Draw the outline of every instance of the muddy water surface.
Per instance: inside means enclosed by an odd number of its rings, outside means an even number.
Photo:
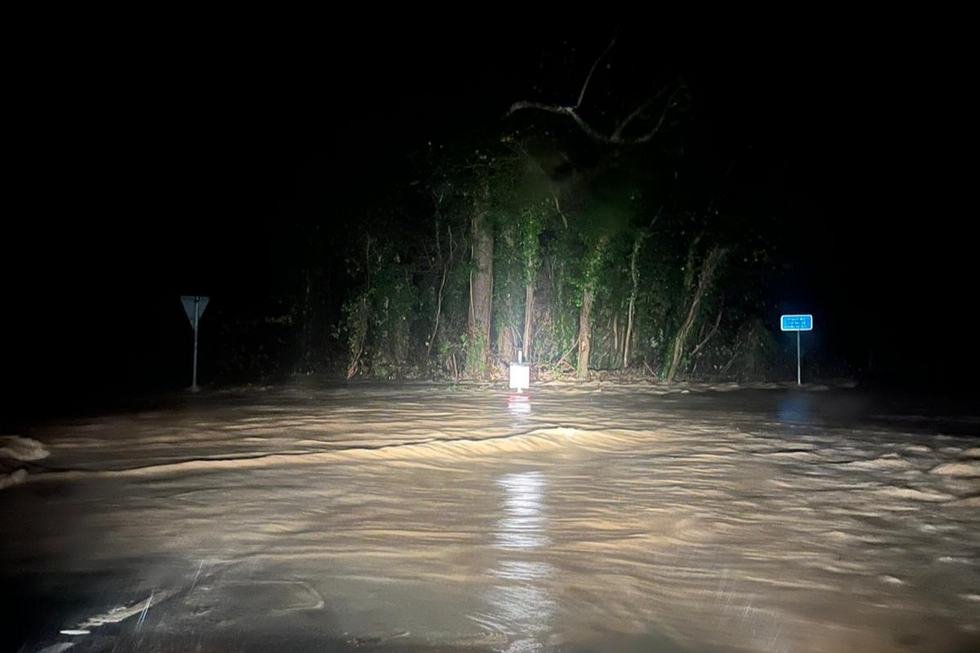
[[[424,386],[298,387],[215,394],[125,414],[44,425],[22,434],[44,443],[51,455],[33,466],[26,482],[1,491],[3,582],[23,599],[5,612],[17,621],[5,630],[13,651],[71,644],[73,650],[231,650],[742,651],[967,651],[977,641],[980,613],[980,423],[968,414],[928,414],[849,392],[743,391],[682,394],[651,389],[545,388],[517,400],[501,391]]]

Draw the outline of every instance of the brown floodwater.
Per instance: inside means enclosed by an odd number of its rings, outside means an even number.
[[[0,574],[5,596],[3,640],[10,651],[150,651],[758,651],[773,652],[968,651],[980,641],[980,426],[977,417],[909,402],[873,399],[857,390],[798,391],[784,388],[579,386],[534,388],[527,399],[502,390],[416,385],[263,388],[205,394],[98,416],[40,424],[15,434],[41,442],[50,456],[27,463],[28,477],[0,491]]]

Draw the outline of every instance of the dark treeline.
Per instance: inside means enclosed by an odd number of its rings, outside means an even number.
[[[19,108],[26,138],[14,175],[23,195],[4,257],[8,396],[45,406],[77,397],[180,388],[190,383],[191,332],[177,298],[194,293],[212,296],[201,329],[200,381],[208,385],[315,373],[336,378],[488,378],[523,350],[539,376],[585,377],[590,371],[652,378],[793,379],[796,340],[777,329],[780,313],[813,312],[817,328],[803,339],[806,377],[860,376],[925,384],[972,378],[967,337],[953,338],[949,319],[971,296],[972,246],[951,190],[966,185],[954,158],[957,103],[911,102],[908,84],[955,93],[958,78],[942,59],[897,46],[886,50],[902,60],[870,57],[860,40],[830,44],[821,36],[799,42],[702,50],[656,39],[645,24],[568,29],[551,26],[484,30],[375,30],[307,41],[273,56],[203,41],[179,55],[152,47],[122,59],[115,50],[66,58],[52,50],[48,76],[25,73]],[[74,97],[70,114],[52,97]]]
[[[766,112],[756,109],[750,124],[737,122],[748,110],[728,110],[728,122],[716,118],[735,90],[703,69],[676,70],[655,61],[637,44],[618,38],[587,52],[568,46],[544,50],[533,82],[482,120],[468,121],[412,148],[371,194],[345,207],[329,226],[315,219],[300,224],[291,250],[295,253],[282,314],[263,316],[261,327],[279,333],[282,367],[295,371],[332,371],[346,376],[480,378],[499,374],[520,348],[541,375],[588,378],[590,370],[607,370],[660,378],[761,378],[786,373],[792,343],[778,334],[778,281],[793,273],[794,261],[786,256],[786,205],[766,152],[768,136],[744,136],[766,121]],[[844,370],[833,361],[826,374]]]

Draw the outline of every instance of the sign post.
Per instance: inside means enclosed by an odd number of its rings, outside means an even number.
[[[798,315],[782,315],[780,321],[781,331],[787,332],[791,332],[795,331],[797,335],[797,379],[798,385],[801,385],[801,362],[800,331],[811,331],[813,327],[812,315],[796,314]]]
[[[518,394],[522,394],[524,390],[529,388],[529,374],[530,370],[529,363],[523,361],[522,354],[522,349],[517,349],[517,361],[510,364],[510,388],[517,390]]]
[[[194,334],[192,378],[192,383],[191,390],[194,391],[198,390],[197,381],[198,328],[200,319],[209,301],[209,297],[205,296],[182,296],[181,299],[185,312],[191,324]]]

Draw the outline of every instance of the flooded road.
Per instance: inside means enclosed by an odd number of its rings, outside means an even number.
[[[667,651],[709,652],[968,651],[980,641],[980,420],[907,402],[873,401],[858,391],[745,390],[591,386],[538,388],[525,400],[491,389],[357,385],[331,388],[297,387],[211,393],[129,413],[43,425],[17,433],[43,443],[51,456],[29,464],[27,480],[0,491],[0,579],[5,589],[4,643],[9,650],[284,651]]]

